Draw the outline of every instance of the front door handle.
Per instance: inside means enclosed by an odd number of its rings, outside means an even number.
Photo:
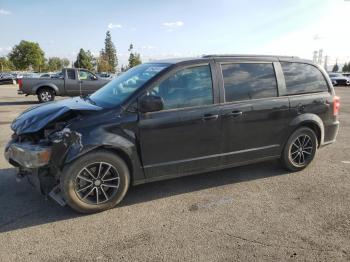
[[[219,115],[215,114],[206,114],[201,118],[206,121],[210,120],[214,120],[218,119]]]
[[[242,111],[233,111],[231,112],[226,114],[226,116],[229,116],[236,117],[240,116],[244,113]]]

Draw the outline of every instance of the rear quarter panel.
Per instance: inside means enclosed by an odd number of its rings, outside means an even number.
[[[38,89],[45,86],[50,87],[55,90],[56,95],[60,95],[64,93],[64,79],[48,79],[42,80],[44,79],[28,78],[23,78],[22,81],[22,89],[23,93],[33,95],[35,95]]]

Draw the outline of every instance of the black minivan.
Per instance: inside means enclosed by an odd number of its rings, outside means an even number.
[[[164,60],[141,64],[129,70],[89,96],[72,98],[33,107],[24,112],[12,122],[13,135],[5,150],[5,155],[9,162],[18,168],[18,178],[26,177],[41,193],[49,195],[62,205],[67,204],[77,211],[87,213],[105,210],[115,206],[124,198],[129,186],[154,181],[226,168],[272,159],[279,159],[288,170],[297,171],[306,167],[313,159],[318,148],[334,142],[338,131],[339,98],[335,94],[330,79],[324,70],[308,61],[293,57],[234,55],[212,55],[196,58]]]

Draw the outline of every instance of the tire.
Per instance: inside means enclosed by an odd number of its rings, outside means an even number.
[[[40,88],[37,93],[37,96],[40,103],[51,102],[49,101],[54,101],[55,97],[55,91],[50,88],[46,88]]]
[[[312,161],[316,153],[318,146],[318,141],[315,133],[312,129],[305,127],[301,127],[294,131],[287,141],[284,148],[281,156],[281,160],[282,164],[287,170],[295,172],[295,171],[299,171],[307,167]]]
[[[81,213],[91,213],[100,212],[115,207],[124,197],[128,189],[130,181],[130,177],[129,170],[125,162],[115,154],[108,151],[100,150],[91,152],[79,158],[64,168],[62,174],[60,181],[60,186],[63,197],[68,205],[73,209]]]

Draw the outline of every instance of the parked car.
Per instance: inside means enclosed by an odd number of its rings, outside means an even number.
[[[45,74],[42,74],[41,73],[40,78],[50,78],[55,74],[49,73],[43,73]]]
[[[8,73],[0,73],[0,84],[14,84],[16,81],[14,76]]]
[[[335,93],[327,73],[321,68],[308,61],[291,57],[259,56],[233,56],[205,56],[201,58],[165,60],[142,64],[127,71],[88,97],[77,97],[36,106],[24,112],[14,120],[11,126],[14,133],[5,150],[5,155],[9,162],[19,169],[18,177],[27,177],[41,193],[48,194],[60,204],[67,204],[77,211],[87,213],[102,211],[116,206],[124,197],[130,186],[144,183],[275,159],[279,159],[287,170],[298,171],[307,167],[313,159],[318,149],[335,141],[338,130],[339,99]]]
[[[11,73],[11,74],[15,80],[16,83],[18,83],[18,79],[22,78],[22,75],[19,73]]]
[[[97,75],[102,78],[111,79],[112,79],[116,76],[114,74],[105,72],[100,72],[102,73],[98,73]]]
[[[329,73],[329,76],[333,83],[333,85],[338,85],[349,86],[350,84],[350,78],[347,77],[340,73]]]
[[[52,75],[52,78],[59,78],[63,79],[64,77],[63,71],[59,72],[58,72]]]
[[[87,95],[92,93],[110,81],[107,79],[103,79],[97,76],[91,72],[87,70],[83,69],[71,68],[65,68],[59,73],[54,75],[49,79],[35,78],[27,78],[23,77],[19,82],[19,87],[18,94],[33,95],[37,95],[39,102],[46,102],[53,101],[56,96],[68,96]]]
[[[33,73],[35,72],[31,73],[24,73],[22,74],[22,78],[40,78],[40,74],[38,73]]]
[[[342,75],[348,78],[350,78],[350,72],[343,72]]]

